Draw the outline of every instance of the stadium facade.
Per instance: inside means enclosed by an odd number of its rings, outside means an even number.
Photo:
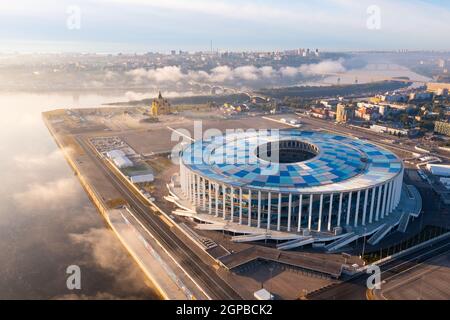
[[[353,138],[317,132],[293,130],[281,130],[242,132],[213,137],[207,140],[197,141],[186,147],[181,153],[179,178],[181,189],[186,199],[199,211],[237,224],[269,230],[292,233],[316,233],[339,234],[344,230],[378,223],[389,216],[400,203],[404,170],[402,161],[391,152],[368,142]]]

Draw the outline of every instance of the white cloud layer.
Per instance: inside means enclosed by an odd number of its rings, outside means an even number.
[[[192,81],[204,83],[221,84],[234,81],[249,82],[254,82],[268,80],[274,80],[282,78],[292,78],[302,76],[318,75],[341,72],[345,71],[342,60],[337,61],[328,60],[315,64],[305,64],[298,67],[284,67],[277,70],[270,66],[257,67],[252,65],[243,66],[232,69],[228,66],[219,66],[209,71],[191,71],[183,72],[180,67],[174,66],[168,66],[160,68],[147,70],[142,68],[133,70],[126,73],[137,83],[141,83],[145,81],[149,81],[159,83],[176,83],[182,81]]]
[[[30,183],[25,191],[13,194],[13,197],[16,203],[17,207],[23,210],[54,210],[63,209],[67,203],[79,196],[81,191],[78,184],[77,180],[71,177],[67,178],[63,178],[53,181],[45,183]]]

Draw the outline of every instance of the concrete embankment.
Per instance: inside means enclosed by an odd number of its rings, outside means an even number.
[[[112,230],[158,291],[163,299],[177,300],[200,299],[208,299],[201,289],[190,283],[190,279],[184,273],[176,262],[165,249],[149,231],[142,226],[130,210],[125,207],[111,210],[105,203],[104,199],[109,197],[96,190],[83,170],[77,163],[77,157],[73,155],[69,146],[64,144],[59,134],[54,131],[51,124],[46,118],[44,113],[43,119],[50,133],[61,150],[65,158],[77,176],[82,186],[91,200]]]

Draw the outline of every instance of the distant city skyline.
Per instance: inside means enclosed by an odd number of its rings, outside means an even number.
[[[252,0],[248,1],[226,0],[213,1],[199,0],[101,0],[57,1],[41,0],[38,6],[34,0],[21,0],[0,4],[0,52],[122,52],[127,53],[152,51],[167,52],[171,50],[198,51],[209,51],[211,39],[215,50],[231,50],[240,51],[263,50],[270,51],[303,47],[333,51],[360,50],[450,50],[450,46],[446,38],[450,31],[450,4],[436,0],[400,0],[396,1],[380,0],[375,1],[324,0],[319,3],[308,1],[290,1]],[[374,18],[379,25],[372,28],[367,26],[369,18]],[[377,11],[367,9],[374,4],[379,10],[379,21]]]

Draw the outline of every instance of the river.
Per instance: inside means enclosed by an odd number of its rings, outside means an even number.
[[[40,117],[43,111],[59,108],[97,106],[103,103],[126,100],[125,96],[115,95],[49,93],[45,94],[27,93],[9,93],[1,92],[0,97],[0,242],[0,299],[158,299],[158,295],[134,261],[109,229],[90,201],[60,152]],[[71,265],[78,265],[81,271],[81,289],[72,291],[67,288],[66,282],[68,275],[65,270]]]

